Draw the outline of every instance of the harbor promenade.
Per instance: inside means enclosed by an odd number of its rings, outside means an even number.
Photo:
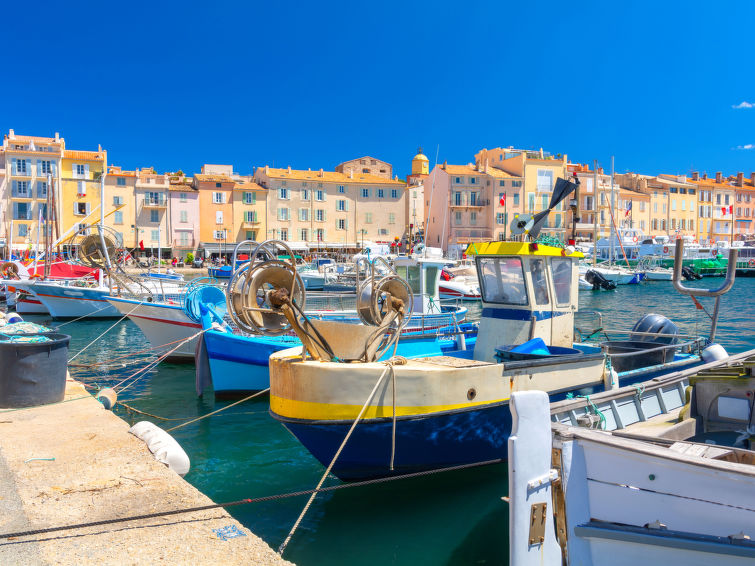
[[[76,381],[68,380],[65,402],[20,410],[0,410],[0,535],[210,505],[212,501],[163,464],[156,461],[144,443],[128,432],[128,424],[107,410]],[[11,538],[0,538],[0,565],[168,564],[173,565],[236,564],[289,565],[266,544],[220,508],[203,511]],[[223,534],[244,534],[224,539]]]

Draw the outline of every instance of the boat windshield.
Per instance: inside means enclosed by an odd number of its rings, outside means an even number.
[[[520,305],[527,305],[528,301],[525,284],[522,259],[514,257],[504,257],[500,258],[478,258],[481,288],[484,302]]]
[[[552,258],[552,273],[557,305],[559,306],[569,304],[571,300],[572,268],[573,263],[570,258]]]
[[[421,294],[421,269],[419,265],[414,265],[410,266],[397,266],[396,269],[397,274],[407,282],[411,288],[413,294]]]

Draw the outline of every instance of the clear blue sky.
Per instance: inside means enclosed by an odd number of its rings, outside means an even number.
[[[755,143],[755,107],[735,109],[742,101],[755,104],[755,75],[753,71],[755,4],[751,2],[420,2],[152,2],[72,2],[10,3],[4,7],[3,42],[5,53],[0,93],[0,130],[35,135],[62,134],[71,149],[94,149],[100,142],[109,153],[109,162],[129,168],[154,165],[160,170],[198,171],[202,163],[232,163],[241,174],[265,164],[320,169],[366,154],[392,162],[396,173],[405,176],[417,146],[422,145],[433,164],[438,146],[440,162],[467,163],[479,148],[511,145],[568,154],[572,161],[590,162],[597,158],[606,168],[613,153],[617,171],[662,173],[755,171],[755,149],[739,149]]]

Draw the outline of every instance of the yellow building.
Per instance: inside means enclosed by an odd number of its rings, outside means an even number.
[[[242,178],[233,186],[233,200],[232,204],[233,214],[233,233],[235,241],[251,240],[258,241],[264,240],[267,229],[266,225],[267,190],[250,179]]]
[[[82,151],[64,150],[61,166],[59,200],[59,207],[62,233],[65,234],[69,230],[75,231],[86,226],[98,223],[100,218],[101,193],[103,177],[106,168],[107,154],[101,147],[96,151]]]
[[[698,187],[697,211],[698,210],[697,238],[699,242],[712,244],[721,241],[729,241],[732,236],[733,207],[737,185],[735,180],[724,178],[721,172],[716,173],[715,178],[708,178],[706,173],[701,177],[695,171],[690,182]]]

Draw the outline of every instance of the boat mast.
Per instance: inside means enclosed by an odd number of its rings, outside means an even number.
[[[593,208],[594,212],[593,233],[593,255],[592,259],[593,267],[595,267],[597,262],[597,255],[598,247],[597,249],[598,231],[598,188],[597,165],[597,160],[594,160],[593,190]]]
[[[52,204],[51,193],[52,195],[52,175],[48,171],[47,178],[46,205],[45,216],[45,229],[44,246],[45,250],[44,263],[44,275],[43,277],[46,281],[50,275],[51,247],[50,234],[51,236],[50,212]]]
[[[611,214],[612,220],[614,216],[615,202],[614,177],[614,156],[611,156],[611,200],[610,204],[611,208]],[[614,238],[618,238],[618,234],[616,229],[615,222],[612,222],[612,226],[613,236],[610,240],[610,260],[612,264],[614,261]]]

